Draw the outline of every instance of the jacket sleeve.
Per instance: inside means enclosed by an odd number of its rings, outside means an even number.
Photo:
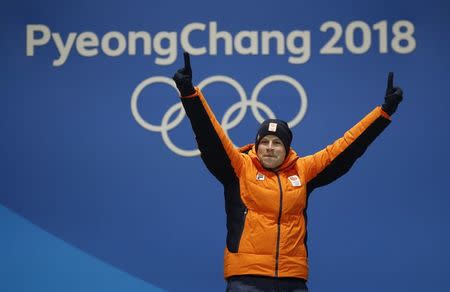
[[[237,148],[233,145],[232,141],[228,138],[205,99],[199,88],[195,88],[196,92],[189,96],[181,97],[182,104],[191,123],[202,159],[209,170],[223,185],[229,182],[236,178],[239,174],[242,167],[244,158]]]
[[[332,182],[348,172],[356,160],[365,152],[367,148],[375,139],[390,123],[390,116],[381,109],[381,107],[377,107],[372,111],[359,122],[344,134],[344,136],[322,150],[312,155],[308,156],[303,159],[305,165],[307,181],[307,189],[308,193],[318,187],[326,185]]]

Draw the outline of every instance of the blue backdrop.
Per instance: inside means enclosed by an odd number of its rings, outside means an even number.
[[[395,83],[404,89],[405,98],[391,124],[347,175],[331,185],[315,191],[310,198],[308,213],[310,272],[309,286],[311,291],[449,291],[450,253],[448,170],[450,141],[448,109],[450,3],[443,0],[432,0],[425,3],[406,1],[221,1],[72,1],[25,1],[4,3],[0,16],[2,26],[0,55],[2,64],[0,120],[0,291],[223,291],[223,250],[225,246],[225,215],[222,189],[195,154],[196,144],[188,121],[179,110],[177,92],[167,80],[183,65],[182,51],[190,51],[195,83],[202,84],[207,100],[237,146],[252,142],[259,120],[272,115],[290,121],[294,134],[293,147],[302,155],[314,153],[341,136],[349,128],[383,100],[388,72],[395,71]]]

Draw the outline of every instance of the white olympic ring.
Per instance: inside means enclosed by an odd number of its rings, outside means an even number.
[[[237,126],[243,119],[247,111],[247,107],[251,107],[252,112],[256,120],[261,123],[265,120],[258,110],[262,110],[269,118],[276,118],[275,115],[269,107],[263,103],[257,100],[259,93],[264,87],[270,83],[278,81],[285,82],[293,86],[297,91],[299,95],[301,103],[299,111],[295,117],[287,123],[291,129],[300,123],[306,113],[307,107],[307,96],[305,90],[299,82],[290,76],[284,75],[274,75],[266,77],[259,82],[254,89],[249,100],[243,87],[235,80],[230,77],[222,75],[217,75],[206,78],[197,85],[201,89],[214,82],[223,82],[233,87],[239,94],[241,100],[228,108],[223,117],[221,123],[222,128],[227,135],[229,130]],[[138,110],[138,100],[141,93],[147,86],[156,83],[162,83],[167,84],[176,90],[178,95],[178,91],[173,80],[167,77],[161,76],[155,76],[144,80],[136,87],[132,94],[131,101],[131,107],[132,113],[139,125],[148,130],[154,132],[160,132],[163,140],[169,149],[181,156],[190,157],[200,155],[199,149],[189,150],[185,150],[178,147],[171,141],[168,132],[180,124],[186,114],[181,102],[179,102],[170,107],[164,115],[160,126],[152,124],[143,119]],[[231,122],[229,121],[234,112],[240,110],[236,117]],[[178,111],[178,114],[173,121],[169,123],[170,118]]]

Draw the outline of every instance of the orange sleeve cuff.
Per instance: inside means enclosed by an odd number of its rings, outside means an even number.
[[[381,115],[387,119],[391,120],[391,116],[383,110],[381,106],[378,106],[378,107],[380,110]]]
[[[195,91],[196,92],[190,95],[184,96],[180,96],[180,98],[192,98],[196,96],[198,96],[199,92],[199,88],[198,87],[194,87]]]

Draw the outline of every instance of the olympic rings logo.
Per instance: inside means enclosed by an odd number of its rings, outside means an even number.
[[[220,82],[225,83],[233,87],[238,93],[240,97],[240,101],[230,106],[226,111],[220,123],[224,131],[227,135],[229,130],[237,126],[243,119],[247,111],[247,108],[250,107],[253,115],[260,124],[266,119],[260,114],[260,109],[270,118],[276,118],[272,110],[265,104],[257,100],[261,90],[267,85],[273,82],[284,82],[293,86],[298,93],[301,102],[299,111],[292,120],[288,122],[289,127],[292,128],[299,124],[306,112],[307,108],[307,96],[305,90],[299,82],[290,76],[284,75],[275,75],[269,76],[261,80],[254,88],[249,100],[245,91],[239,82],[230,77],[223,75],[216,75],[206,78],[197,85],[201,90],[211,83]],[[161,83],[166,84],[178,91],[172,79],[162,76],[155,76],[144,80],[136,87],[132,94],[131,101],[131,108],[133,116],[139,125],[148,130],[154,132],[160,132],[163,140],[169,149],[180,156],[191,157],[201,154],[198,149],[188,150],[182,149],[176,146],[171,140],[169,136],[169,131],[179,125],[185,116],[185,112],[181,102],[176,103],[167,110],[162,119],[161,125],[155,125],[150,123],[143,119],[139,112],[137,104],[142,91],[148,86],[157,83]],[[238,110],[240,110],[234,119],[230,121],[231,116]],[[171,117],[178,112],[176,117],[170,122]]]

